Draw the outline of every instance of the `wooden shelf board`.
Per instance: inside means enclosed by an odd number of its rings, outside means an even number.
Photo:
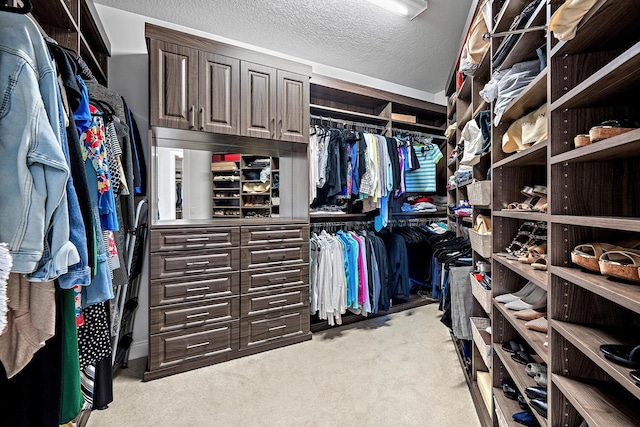
[[[505,3],[500,11],[497,16],[496,23],[491,33],[500,32],[507,30],[513,21],[515,17],[520,14],[529,2],[529,0],[506,0]]]
[[[213,200],[239,200],[239,197],[213,197]]]
[[[512,415],[523,410],[519,406],[517,402],[506,397],[501,389],[497,387],[493,388],[494,403],[499,407],[505,418],[507,422],[508,427],[516,427],[522,425],[517,423],[513,420]]]
[[[444,131],[447,128],[443,126],[437,127],[439,126],[428,125],[420,123],[416,123],[396,120],[392,120],[392,124],[394,128],[398,127],[403,128],[408,128],[408,130],[415,130],[419,131],[426,130],[440,132]]]
[[[605,358],[599,348],[603,344],[637,344],[629,339],[629,337],[638,336],[638,331],[620,331],[616,334],[612,334],[606,331],[586,326],[552,320],[550,326],[573,344],[578,349],[636,397],[640,400],[640,387],[636,386],[634,381],[629,377],[629,373],[634,370],[614,363]]]
[[[367,214],[331,214],[329,213],[315,214],[311,212],[310,215],[311,222],[318,219],[318,222],[322,222],[323,219],[328,219],[334,221],[340,219],[353,219],[357,218],[359,219],[363,219],[367,218]]]
[[[528,403],[531,400],[526,396],[525,389],[531,386],[538,386],[534,379],[528,376],[525,370],[525,365],[519,364],[511,359],[511,355],[502,349],[500,345],[494,345],[494,350],[515,384]],[[533,409],[531,411],[542,427],[547,425],[547,420],[541,416]]]
[[[270,194],[269,192],[261,193],[246,193],[244,192],[240,194],[243,196],[269,196]]]
[[[610,161],[627,159],[640,156],[640,128],[611,138],[606,139],[584,147],[577,148],[561,154],[551,157],[550,164],[581,162]]]
[[[460,100],[468,102],[472,101],[471,100],[471,85],[473,78],[472,76],[465,76],[465,78],[462,84],[458,93],[457,99]]]
[[[547,291],[548,291],[548,274],[544,271],[534,269],[531,265],[522,263],[518,261],[509,260],[505,257],[494,254],[492,259],[505,266],[521,276]]]
[[[31,14],[39,24],[58,28],[67,29],[79,33],[79,27],[74,16],[72,14],[64,1],[57,1],[55,2],[38,2],[36,6],[32,10]]]
[[[611,426],[622,427],[627,426],[631,427],[638,426],[638,421],[640,418],[640,412],[637,407],[637,403],[635,408],[622,402],[618,394],[609,390],[603,389],[600,383],[580,381],[557,375],[552,375],[552,381],[580,414],[590,426]]]
[[[640,232],[640,218],[620,217],[603,217],[581,216],[557,215],[553,215],[550,222],[554,223],[574,225],[589,227],[624,230],[630,232]]]
[[[548,213],[536,212],[524,212],[514,211],[516,212],[497,210],[492,211],[492,216],[499,217],[520,219],[520,220],[543,221],[547,221],[549,217]]]
[[[487,103],[484,99],[481,104],[473,111],[472,118],[474,118],[474,119],[478,116],[480,112],[484,110],[488,110],[490,107],[489,103]]]
[[[546,334],[528,329],[524,326],[526,321],[518,319],[514,316],[514,311],[506,309],[503,304],[499,303],[494,299],[493,303],[494,305],[494,320],[496,311],[499,311],[514,327],[518,332],[528,343],[544,362],[548,364],[549,360],[548,347],[543,345],[547,338]],[[524,371],[524,366],[522,367],[523,373],[525,375]],[[496,350],[496,346],[494,345],[494,351]],[[512,363],[516,364],[518,363],[514,362]]]
[[[504,70],[511,67],[515,64],[535,57],[535,50],[543,45],[545,41],[545,32],[541,30],[521,34],[514,45],[498,68],[498,70]],[[542,0],[527,23],[525,28],[544,25],[546,20],[546,2]]]
[[[614,96],[630,90],[637,86],[637,82],[640,77],[640,40],[620,55],[551,104],[549,110],[551,111],[559,109],[578,108],[596,105],[600,102],[608,99],[613,100]]]
[[[332,113],[337,114],[354,118],[365,119],[381,122],[387,122],[391,119],[388,117],[382,117],[374,115],[353,111],[330,107],[325,106],[316,104],[310,104],[310,110],[323,111],[321,112]]]
[[[473,106],[470,104],[465,111],[461,118],[458,118],[458,122],[457,120],[459,130],[462,130],[468,121],[471,120],[473,111]]]
[[[637,313],[640,313],[640,286],[619,281],[615,281],[594,273],[588,273],[576,268],[558,267],[553,265],[549,267],[549,272],[589,291]]]
[[[548,67],[539,73],[537,77],[521,92],[521,94],[508,105],[501,118],[501,123],[507,123],[512,122],[521,117],[526,113],[534,109],[539,107],[546,102],[547,96],[547,83]]]
[[[105,71],[102,67],[93,50],[82,33],[80,33],[80,50],[81,56],[86,60],[87,64],[98,80],[101,80],[106,83],[107,79]]]
[[[484,82],[488,82],[490,80],[491,50],[489,47],[485,52],[473,76],[474,80],[480,79]],[[476,94],[474,92],[474,97]]]
[[[256,210],[269,209],[272,207],[269,205],[262,205],[258,206],[242,206],[241,209],[250,210]]]
[[[548,139],[536,144],[529,148],[511,155],[501,160],[494,163],[493,168],[504,167],[538,166],[545,165],[546,163]]]

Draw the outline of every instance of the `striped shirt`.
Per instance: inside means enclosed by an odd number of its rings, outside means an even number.
[[[443,156],[437,145],[433,144],[429,144],[422,148],[414,146],[420,166],[417,170],[405,172],[405,192],[436,192],[436,165]]]

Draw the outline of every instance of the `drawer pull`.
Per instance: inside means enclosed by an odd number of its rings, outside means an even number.
[[[289,300],[285,299],[281,299],[283,300],[270,301],[269,304],[274,304],[272,305],[276,304],[285,303]]]
[[[189,345],[186,346],[186,349],[191,349],[205,346],[209,345],[210,342],[208,341],[205,342],[197,344]]]
[[[277,255],[270,255],[268,256],[268,260],[279,259],[284,259],[286,258],[286,254],[281,254]]]
[[[210,239],[207,237],[201,237],[199,238],[187,238],[186,240],[187,242],[191,242],[206,241]]]
[[[189,319],[201,317],[209,315],[209,312],[202,312],[204,313],[200,313],[188,315],[187,314],[186,318]]]
[[[286,325],[282,325],[278,326],[269,328],[269,331],[272,331],[280,329],[286,328]]]
[[[206,291],[210,289],[210,287],[206,286],[204,287],[194,288],[190,288],[185,291],[187,292],[193,292]]]
[[[197,261],[192,262],[187,262],[187,266],[207,265],[209,264],[209,261]]]
[[[271,283],[272,282],[278,282],[282,281],[287,280],[287,277],[285,276],[283,277],[274,278],[270,278],[267,280]]]

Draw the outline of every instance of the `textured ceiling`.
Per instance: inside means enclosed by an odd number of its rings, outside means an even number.
[[[360,0],[194,0],[183,2],[172,0],[93,0],[97,3],[181,25],[322,64],[358,73],[434,94],[443,90],[458,48],[462,31],[472,0],[429,0],[427,10],[412,21]]]

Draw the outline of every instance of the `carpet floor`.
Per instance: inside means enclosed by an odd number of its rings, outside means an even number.
[[[114,402],[105,410],[92,412],[87,427],[144,426],[222,426],[369,426],[476,427],[480,424],[447,328],[440,323],[436,303],[402,312],[316,333],[311,341],[148,382],[140,381],[147,359],[138,359],[130,362],[129,369],[120,370],[114,381]]]

